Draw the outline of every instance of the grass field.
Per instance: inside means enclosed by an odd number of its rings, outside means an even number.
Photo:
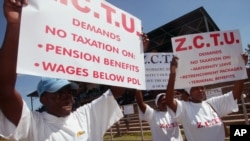
[[[141,141],[142,139],[141,133],[139,132],[135,132],[137,133],[124,133],[120,135],[115,134],[114,136],[113,134],[113,140],[111,136],[106,134],[104,137],[104,141],[112,141],[110,140],[117,141]],[[146,141],[150,141],[152,140],[151,133],[152,132],[144,132],[144,138],[142,138]],[[228,138],[226,139],[224,140],[226,141],[230,141],[230,139]],[[8,141],[6,140],[0,139],[0,141]],[[185,136],[184,139],[185,141]]]
[[[141,133],[139,132],[135,132],[137,133],[124,133],[120,135],[115,134],[113,137],[113,141],[141,141],[142,139]],[[152,140],[151,133],[149,132],[144,132],[144,140]],[[109,135],[105,135],[104,137],[104,141],[111,141],[112,137]]]

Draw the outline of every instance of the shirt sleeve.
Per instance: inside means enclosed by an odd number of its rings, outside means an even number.
[[[232,92],[233,91],[229,92],[223,95],[214,97],[208,99],[207,101],[212,107],[213,105],[213,107],[219,115],[221,117],[233,112],[237,112],[239,110],[237,102],[238,101],[233,98],[233,94]]]
[[[146,109],[144,114],[140,109],[139,111],[139,115],[141,120],[143,120],[148,121],[152,119],[154,109],[152,108],[147,104],[146,105]]]
[[[31,112],[29,108],[23,99],[23,103],[22,114],[20,120],[18,124],[18,126],[16,126],[6,118],[2,112],[1,110],[0,112],[0,135],[10,140],[23,140],[27,139],[30,130],[31,118]]]
[[[112,92],[109,90],[107,90],[104,94],[90,103],[85,106],[78,109],[76,110],[80,113],[78,114],[87,114],[81,116],[87,116],[87,120],[89,128],[90,135],[93,141],[94,140],[100,140],[100,139],[111,126],[123,117],[123,114],[121,109],[117,102],[113,96]]]
[[[178,100],[176,99],[177,104],[177,108],[175,114],[173,114],[173,117],[175,121],[182,123],[182,120],[186,118],[184,117],[187,115],[184,114],[185,110],[185,105],[184,107],[185,102],[184,101]]]

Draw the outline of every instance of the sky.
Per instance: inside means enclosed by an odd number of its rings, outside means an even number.
[[[242,44],[244,50],[250,42],[250,16],[248,15],[250,12],[250,0],[107,0],[108,2],[117,7],[133,15],[141,20],[144,32],[146,33],[151,31],[188,13],[202,6],[207,12],[221,30],[232,30],[237,29],[240,31]],[[16,88],[22,95],[27,104],[31,107],[31,103],[30,98],[27,98],[27,94],[35,90],[39,79],[40,78],[32,76],[24,75],[19,75],[16,84]],[[0,44],[2,44],[6,23],[4,19],[2,6],[0,6]],[[35,99],[33,105],[35,110],[36,109],[41,106],[41,105],[38,99]],[[3,5],[3,0],[1,0],[0,4]]]

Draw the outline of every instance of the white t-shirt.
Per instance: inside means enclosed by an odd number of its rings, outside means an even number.
[[[72,112],[69,116],[61,118],[56,117],[46,112],[38,113],[40,112],[31,111],[28,107],[24,101],[22,114],[21,119],[17,127],[5,118],[2,112],[0,110],[0,135],[7,138],[11,140],[26,141],[103,141],[103,136],[107,130],[116,122],[123,117],[122,113],[119,106],[113,96],[110,90],[107,90],[102,96],[90,103],[78,108],[76,111]]]
[[[149,123],[152,134],[153,141],[183,141],[183,140],[178,123],[172,118],[173,111],[170,110],[172,109],[169,109],[165,112],[157,111],[152,108],[148,105],[147,104],[146,110],[144,115],[141,111],[139,112],[141,120],[144,120],[148,122]]]
[[[213,97],[201,103],[195,103],[186,101],[181,101],[177,100],[177,104],[178,104],[176,113],[176,117],[177,119],[183,126],[186,137],[188,141],[224,141],[225,139],[225,133],[223,124],[220,118],[221,117],[227,114],[238,111],[238,109],[237,100],[234,100],[232,92],[227,93],[221,96]],[[210,107],[212,106],[213,108]],[[216,114],[218,113],[219,115]]]

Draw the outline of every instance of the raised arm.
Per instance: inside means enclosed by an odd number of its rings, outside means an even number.
[[[244,86],[244,80],[237,80],[234,84],[233,90],[232,90],[234,98],[235,99],[240,99],[241,97]],[[242,57],[245,63],[246,64],[247,64],[248,58],[249,57],[245,54],[243,54]],[[246,70],[249,71],[249,69]]]
[[[4,0],[4,14],[6,18],[7,22],[7,25],[2,47],[0,51],[0,64],[1,68],[0,79],[0,108],[5,116],[13,123],[16,125],[18,125],[21,116],[22,108],[23,102],[22,104],[22,99],[19,93],[15,90],[16,76],[16,70],[17,58],[18,46],[19,34],[20,22],[22,5],[27,3],[27,1],[23,0],[18,0],[14,1],[10,0]]]
[[[121,95],[125,93],[126,88],[122,87],[115,86],[111,86],[110,89],[115,99],[119,98]]]
[[[174,98],[174,89],[176,74],[176,70],[178,62],[177,61],[178,59],[175,55],[172,59],[171,63],[170,64],[170,71],[168,83],[166,91],[166,102],[167,106],[173,110],[175,113],[177,108],[177,103]]]
[[[144,114],[146,110],[146,105],[143,99],[143,96],[141,91],[139,90],[136,91],[136,97],[135,95],[136,101],[140,109]]]
[[[140,109],[144,114],[146,110],[146,105],[143,99],[143,96],[141,90],[136,90],[136,96],[135,94],[136,101]],[[143,50],[145,52],[147,51],[149,44],[150,41],[146,33],[142,33],[141,37],[142,35]]]
[[[250,68],[247,69],[248,80],[250,80]]]

